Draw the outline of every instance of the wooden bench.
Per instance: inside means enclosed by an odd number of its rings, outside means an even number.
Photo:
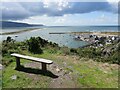
[[[33,61],[42,63],[42,70],[45,71],[47,70],[47,68],[46,64],[52,64],[53,62],[53,61],[41,58],[37,58],[29,56],[22,55],[20,54],[14,53],[10,55],[16,57],[16,68],[20,68],[21,64],[20,66],[20,58],[21,58]]]

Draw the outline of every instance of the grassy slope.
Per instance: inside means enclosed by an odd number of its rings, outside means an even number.
[[[1,90],[2,86],[2,82],[1,84],[2,80],[2,70],[0,70],[0,90]]]
[[[28,51],[23,51],[24,54],[38,57],[50,59],[52,60],[65,70],[67,71],[65,72],[70,72],[73,79],[73,82],[77,85],[74,87],[83,87],[106,88],[114,88],[118,87],[118,65],[115,65],[98,62],[94,62],[93,60],[90,60],[86,58],[80,58],[74,55],[63,55],[59,52],[55,54],[51,54],[46,50],[45,49],[44,54],[38,55],[40,54],[33,54],[26,52]],[[8,88],[24,87],[29,88],[44,88],[49,87],[50,84],[53,79],[49,77],[42,75],[34,75],[34,77],[32,77],[26,73],[22,72],[21,72],[14,70],[15,66],[15,62],[13,62],[3,70],[3,87]],[[10,77],[13,75],[17,75],[19,77],[15,80],[12,80]],[[69,81],[66,81],[65,85],[66,87],[70,87]],[[24,65],[29,62],[25,60],[21,60],[23,65]],[[36,77],[37,79],[33,78]],[[13,59],[15,59],[14,57]],[[64,64],[65,63],[67,64]]]

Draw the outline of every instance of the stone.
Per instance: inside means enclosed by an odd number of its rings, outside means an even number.
[[[2,70],[2,64],[0,64],[0,70]]]
[[[61,70],[58,68],[55,70],[58,72]]]
[[[11,76],[12,81],[13,80],[16,80],[17,79],[17,75],[15,75]]]
[[[62,69],[61,67],[60,69],[58,68],[55,70],[59,73]]]

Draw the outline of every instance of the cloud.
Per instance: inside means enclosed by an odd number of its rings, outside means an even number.
[[[2,3],[2,7],[0,9],[2,12],[2,19],[9,20],[9,19],[13,20],[26,18],[29,17],[29,16],[31,12],[27,11],[25,11],[27,10],[20,5],[21,4],[15,3]]]
[[[20,20],[28,18],[34,16],[39,16],[46,15],[51,17],[58,16],[63,16],[67,14],[80,14],[93,12],[97,11],[106,12],[114,13],[118,13],[118,9],[117,4],[119,4],[115,2],[113,3],[112,4],[111,0],[106,0],[110,2],[68,2],[65,0],[60,0],[60,2],[46,2],[48,1],[44,2],[3,2],[1,7],[0,10],[1,12],[2,10],[2,19],[5,20]]]

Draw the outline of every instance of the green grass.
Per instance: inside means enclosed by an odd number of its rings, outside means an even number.
[[[12,63],[3,70],[3,88],[46,88],[50,78],[48,78],[45,76],[37,75],[37,77],[41,80],[34,80],[33,78],[29,77],[28,77],[27,73],[22,72],[15,70],[15,62]],[[17,75],[17,79],[16,80],[12,80],[11,77],[12,76],[14,75]],[[23,59],[21,60],[21,64],[23,64],[23,65],[29,61],[25,62],[27,61]]]
[[[77,74],[77,83],[83,87],[87,87],[98,88],[117,88],[118,86],[118,69],[115,69],[109,65],[109,67],[105,67],[105,70],[101,70],[101,67],[98,65],[102,65],[105,63],[95,62],[96,61],[89,62],[89,60],[87,61],[83,59],[84,60],[78,61],[76,62],[78,63],[69,62],[69,66],[72,66],[72,69],[69,68],[68,70],[70,71],[74,71],[72,72],[73,76]],[[103,72],[105,71],[108,73]],[[108,68],[109,70],[106,69]],[[70,58],[69,60],[71,60]]]
[[[2,86],[2,70],[0,70],[0,90],[1,90]]]
[[[64,70],[66,70],[66,72],[70,72],[73,74],[71,74],[74,79],[73,82],[76,83],[77,87],[84,87],[101,88],[117,88],[118,86],[118,70],[113,68],[109,65],[110,66],[106,67],[105,66],[105,70],[107,70],[107,73],[103,72],[105,71],[100,69],[102,68],[98,65],[103,65],[104,63],[92,61],[91,59],[91,63],[87,58],[76,59],[78,57],[76,56],[67,55],[65,56],[59,53],[59,52],[55,54],[51,54],[51,53],[45,50],[44,53],[45,54],[33,54],[26,51],[23,51],[24,54],[36,57],[44,58],[53,60],[56,63],[60,65],[63,69]],[[26,73],[20,72],[14,69],[15,67],[15,58],[13,58],[13,62],[10,63],[3,71],[3,87],[6,88],[18,88],[22,87],[29,88],[44,88],[48,87],[49,84],[52,79],[46,76],[38,75],[37,76],[39,80],[37,80],[33,82],[33,78],[28,77]],[[30,62],[27,60],[21,59],[21,64],[24,65],[24,64]],[[19,77],[15,80],[12,80],[10,77],[13,75],[17,75]],[[63,65],[63,63],[66,63],[66,66]],[[9,57],[6,57],[6,59],[9,59]],[[106,69],[107,67],[109,70]],[[74,58],[75,56],[76,58]]]
[[[93,88],[117,88],[118,86],[118,68],[115,68],[119,66],[117,64],[113,64],[116,66],[112,66],[112,64],[108,64],[106,67],[105,63],[100,62],[96,62],[96,60],[90,59],[91,58],[87,57],[88,54],[88,56],[93,55],[87,48],[83,50],[87,50],[83,54],[87,56],[84,57],[83,57],[73,53],[70,53],[70,49],[66,48],[58,49],[46,47],[47,48],[42,48],[43,50],[43,54],[34,54],[27,51],[27,49],[25,50],[20,50],[20,52],[16,49],[14,49],[20,53],[23,54],[30,56],[41,58],[49,59],[51,60],[62,68],[65,72],[66,73],[71,73],[72,81],[76,85],[76,88],[81,88],[83,87],[88,88],[92,87]],[[27,88],[47,88],[53,79],[47,76],[42,75],[40,74],[36,74],[32,75],[25,72],[22,72],[15,70],[16,62],[15,63],[15,58],[10,56],[10,54],[12,51],[9,52],[4,54],[3,59],[4,64],[3,75],[3,88],[22,88],[20,87]],[[32,61],[21,59],[21,64],[24,65],[31,62]],[[17,75],[17,79],[16,80],[12,80],[10,76]],[[65,85],[69,87],[71,85],[70,83],[71,81],[67,81],[66,80]],[[11,44],[9,46],[11,45],[12,49],[9,50],[14,50]],[[16,45],[17,49],[19,47],[19,43],[17,47]],[[96,54],[99,54],[99,50],[97,51],[98,53]],[[79,52],[81,53],[81,49]],[[88,51],[87,55],[86,53]],[[30,67],[33,68],[35,67]],[[20,46],[22,46],[21,44]],[[55,69],[54,67],[53,69]],[[8,49],[7,50],[8,52]]]
[[[106,88],[104,87],[109,88],[118,87],[118,82],[114,79],[117,78],[118,73],[114,72],[110,73],[107,73],[107,74],[102,71],[97,67],[99,66],[94,67],[93,65],[94,68],[89,68],[92,67],[88,64],[90,63],[84,64],[84,63],[81,65],[75,65],[74,68],[76,70],[79,72],[79,76],[80,78],[78,80],[79,83],[82,83],[82,85],[94,88],[94,87],[99,88]]]

